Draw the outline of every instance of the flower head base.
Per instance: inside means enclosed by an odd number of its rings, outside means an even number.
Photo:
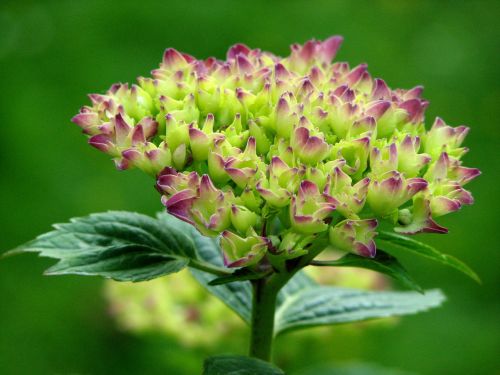
[[[204,235],[219,236],[228,267],[252,266],[266,259],[266,253],[287,259],[303,255],[318,238],[327,238],[337,248],[370,257],[375,255],[375,229],[378,220],[389,219],[396,231],[410,234],[422,232],[446,233],[446,229],[438,225],[433,219],[473,202],[472,196],[463,186],[479,174],[479,170],[462,166],[461,158],[468,149],[461,146],[469,128],[462,126],[452,128],[438,118],[428,132],[425,128],[424,115],[428,102],[422,98],[422,86],[407,90],[392,90],[382,79],[370,77],[365,63],[351,69],[345,62],[332,62],[342,41],[341,37],[335,36],[323,41],[312,40],[302,45],[294,44],[288,57],[283,58],[238,43],[229,49],[226,60],[211,58],[200,60],[172,49],[166,50],[159,68],[154,70],[151,78],[139,78],[137,85],[115,84],[104,95],[90,94],[91,105],[83,107],[73,120],[89,138],[89,144],[113,157],[118,169],[138,168],[154,176],[168,212],[193,225]]]

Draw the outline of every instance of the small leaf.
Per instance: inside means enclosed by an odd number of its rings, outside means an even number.
[[[254,358],[242,356],[230,355],[222,355],[218,356],[210,357],[205,360],[202,375],[284,375],[284,372],[270,363]]]
[[[391,232],[381,231],[378,235],[376,239],[377,246],[387,251],[393,252],[391,251],[405,250],[433,260],[462,272],[480,284],[481,281],[477,274],[469,267],[465,263],[450,255],[441,253],[433,247],[409,237]]]
[[[275,330],[276,334],[292,330],[314,326],[346,323],[393,316],[412,314],[439,306],[445,299],[440,291],[434,290],[421,294],[414,292],[373,292],[353,289],[322,286],[318,286],[304,289],[286,300],[278,309],[275,318]]]
[[[326,261],[314,261],[311,265],[320,266],[353,267],[363,268],[368,269],[385,274],[399,281],[406,286],[419,292],[423,292],[422,288],[412,279],[404,267],[399,262],[396,258],[380,250],[377,250],[377,254],[375,258],[368,258],[353,254],[347,254],[339,259]]]
[[[217,285],[221,285],[226,284],[231,282],[240,281],[253,280],[261,278],[267,274],[263,273],[259,273],[252,270],[248,268],[241,268],[236,270],[231,274],[226,276],[222,276],[214,279],[207,284],[213,286]]]

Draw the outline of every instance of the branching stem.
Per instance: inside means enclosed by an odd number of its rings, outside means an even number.
[[[205,272],[213,274],[219,276],[225,276],[230,275],[233,273],[226,269],[215,266],[208,263],[204,262],[194,259],[190,259],[189,263],[189,267],[190,267],[201,270]]]

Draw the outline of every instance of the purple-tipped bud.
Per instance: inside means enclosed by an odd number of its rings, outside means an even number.
[[[395,228],[395,231],[401,233],[406,234],[429,233],[447,234],[448,230],[446,228],[441,226],[434,221],[431,215],[430,201],[423,196],[414,199],[413,206],[409,209],[403,209],[399,211],[398,220],[401,226]]]
[[[326,186],[324,192],[334,198],[337,202],[336,210],[341,213],[345,218],[358,219],[357,213],[361,211],[364,206],[370,182],[370,178],[365,178],[352,185],[352,180],[342,169],[343,162],[333,169],[333,172],[328,177],[328,181]]]
[[[428,104],[428,102],[417,99],[410,99],[398,105],[400,108],[405,110],[408,114],[408,121],[415,123],[419,123],[423,121],[424,111]]]
[[[158,176],[157,183],[157,189],[161,192],[171,195],[183,190],[190,189],[188,190],[196,191],[200,183],[200,179],[199,175],[195,172],[190,172],[178,173],[175,169],[170,167],[167,167],[162,170]]]
[[[112,139],[111,141],[110,137],[103,134],[98,134],[89,138],[88,143],[92,146],[102,151],[107,153],[113,146]]]
[[[432,127],[424,139],[424,149],[426,153],[430,154],[433,158],[437,158],[442,152],[447,152],[451,157],[460,158],[467,150],[466,148],[460,147],[470,128],[463,126],[459,126],[455,128],[449,126],[440,118],[437,117]]]
[[[321,194],[317,186],[308,180],[304,180],[300,185],[297,195],[293,195],[290,206],[290,220],[295,231],[299,233],[308,234],[312,234],[324,231],[329,227],[325,221],[335,209],[337,202],[331,197],[325,194]]]
[[[388,172],[376,180],[373,180],[370,185],[367,197],[367,201],[370,207],[375,214],[380,217],[386,217],[395,213],[398,207],[406,202],[419,192],[425,189],[428,185],[427,181],[421,178],[414,178],[406,179],[399,173],[395,171]]]
[[[325,141],[318,136],[310,135],[310,131],[305,127],[299,127],[295,129],[291,142],[294,154],[304,163],[308,165],[315,165],[326,157],[329,151],[329,146]]]
[[[387,85],[384,80],[380,79],[376,78],[378,79],[375,79],[372,93],[372,98],[376,100],[390,100],[392,99],[392,95],[391,91]]]
[[[163,57],[163,66],[167,69],[172,70],[181,69],[186,66],[188,62],[184,56],[176,50],[172,48],[169,48],[165,50]]]
[[[100,123],[99,117],[97,113],[88,111],[84,107],[80,112],[80,113],[74,116],[71,121],[81,127],[84,133],[91,135],[95,133]]]
[[[297,191],[300,176],[298,172],[297,168],[291,168],[281,159],[275,155],[271,160],[267,177],[259,180],[256,186],[256,190],[269,205],[274,207],[281,208],[287,206],[290,202],[291,195]]]
[[[238,55],[247,56],[251,50],[250,49],[249,47],[244,44],[239,43],[234,45],[230,47],[227,53],[227,58],[228,60],[235,59]]]
[[[240,267],[248,267],[256,264],[263,258],[267,251],[269,244],[269,239],[259,236],[253,231],[248,232],[245,237],[241,237],[230,231],[223,231],[220,241],[220,245],[223,252],[224,262],[226,266],[231,268]]]
[[[352,69],[350,73],[347,75],[345,79],[347,84],[351,87],[357,84],[361,79],[364,73],[366,72],[367,68],[367,64],[361,64],[356,67]]]
[[[391,107],[391,102],[386,100],[381,100],[375,102],[369,106],[366,110],[366,114],[376,119],[377,119],[383,116],[387,110]]]
[[[376,219],[371,219],[367,220],[346,220],[330,228],[329,235],[331,245],[340,250],[353,253],[362,256],[372,258],[376,256],[376,246],[374,240],[373,240],[377,233],[375,231],[378,224]]]

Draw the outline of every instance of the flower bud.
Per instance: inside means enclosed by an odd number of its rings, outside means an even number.
[[[430,155],[426,154],[418,154],[420,146],[420,138],[406,135],[398,146],[398,170],[403,173],[404,173],[406,177],[414,177],[418,175],[420,171],[425,165],[429,163],[431,159]]]
[[[376,219],[371,219],[367,220],[345,220],[330,228],[329,235],[330,243],[337,249],[356,254],[361,256],[373,258],[376,254],[376,246],[373,239],[377,234],[375,230],[378,224]]]
[[[451,161],[447,153],[443,152],[437,161],[430,166],[424,177],[430,182],[428,199],[430,200],[430,207],[433,217],[441,216],[458,210],[464,205],[469,205],[473,204],[473,198],[470,192],[461,187],[481,173],[478,169],[461,167],[458,160]]]
[[[260,169],[264,168],[262,162],[256,153],[256,143],[254,138],[250,137],[248,140],[247,145],[244,152],[228,158],[224,165],[224,169],[229,176],[236,184],[239,188],[245,188],[247,185],[254,186],[257,180],[256,176]]]
[[[424,190],[427,186],[427,181],[421,178],[414,178],[406,179],[399,173],[395,171],[387,172],[378,179],[372,181],[369,188],[367,196],[367,201],[370,207],[377,216],[382,217],[387,217],[394,213],[397,208],[409,200],[418,192]]]
[[[448,233],[447,229],[441,226],[434,221],[431,215],[430,202],[423,195],[419,195],[414,198],[413,204],[411,208],[406,208],[399,211],[398,221],[402,226],[394,228],[396,232],[405,234],[428,233]]]
[[[395,143],[391,143],[390,145],[381,149],[374,147],[372,148],[370,156],[370,164],[371,170],[374,175],[382,175],[385,173],[398,169],[398,152],[397,147]]]
[[[199,161],[207,160],[210,149],[212,147],[214,139],[219,138],[224,136],[213,132],[214,120],[213,114],[209,113],[206,118],[202,129],[198,129],[192,123],[189,127],[189,132],[190,146],[192,154],[194,160]]]
[[[278,248],[278,254],[288,259],[292,259],[298,257],[307,253],[307,246],[311,244],[314,241],[315,237],[314,235],[305,235],[291,231],[284,234]]]
[[[168,212],[182,220],[192,224],[203,234],[209,236],[215,236],[222,231],[230,226],[231,222],[230,215],[231,205],[234,198],[231,193],[225,193],[215,188],[208,175],[202,175],[197,191],[193,191],[190,187],[175,194],[163,200]]]
[[[290,105],[285,95],[279,99],[279,100],[276,106],[275,119],[275,127],[277,135],[282,138],[289,139],[292,132],[293,127],[298,121],[296,113],[292,112]]]
[[[233,227],[237,229],[241,233],[247,233],[248,229],[255,226],[259,220],[259,217],[255,213],[251,211],[247,208],[243,206],[238,206],[233,204],[231,208],[231,216],[230,216]]]
[[[189,145],[189,128],[188,124],[183,121],[177,121],[175,117],[171,114],[167,114],[165,118],[166,118],[166,134],[165,139],[170,149],[174,151],[181,145]]]
[[[284,162],[280,158],[276,156],[272,158],[269,168],[269,177],[259,180],[256,186],[256,189],[260,194],[271,206],[279,208],[287,206],[290,202],[291,195],[296,192],[299,182],[299,176],[297,168],[291,168]]]
[[[329,146],[324,140],[317,136],[311,136],[309,130],[305,127],[299,127],[295,129],[291,142],[291,146],[295,155],[300,159],[300,161],[308,165],[315,165],[326,157],[329,151]]]
[[[224,260],[224,264],[228,267],[248,267],[256,264],[263,258],[267,251],[269,240],[264,237],[258,236],[251,228],[245,237],[241,237],[227,230],[223,232],[220,241],[220,245],[223,252]]]
[[[200,183],[200,179],[199,175],[195,172],[190,172],[178,173],[175,169],[170,167],[165,167],[159,174],[157,180],[157,189],[161,192],[171,195],[183,190],[188,189],[196,192],[197,189]]]
[[[309,181],[305,180],[301,182],[297,195],[292,196],[290,207],[290,219],[292,227],[296,232],[306,234],[312,234],[324,231],[329,227],[325,220],[335,209],[337,202],[331,197],[325,194],[321,194],[315,184]]]
[[[239,149],[231,146],[229,142],[222,138],[213,140],[214,145],[208,155],[208,169],[211,179],[217,184],[222,185],[226,183],[230,180],[230,177],[225,170],[226,160],[242,152]]]
[[[369,136],[349,141],[343,140],[334,145],[332,149],[332,158],[345,160],[345,164],[343,168],[344,171],[355,179],[359,179],[367,167],[369,154],[370,140]]]
[[[341,213],[345,218],[358,219],[357,213],[361,211],[364,206],[370,182],[370,178],[365,178],[352,185],[352,180],[341,168],[343,164],[343,161],[334,167],[332,173],[328,177],[328,182],[324,190],[325,193],[333,197],[337,202],[336,210]]]
[[[424,148],[425,152],[431,155],[433,159],[437,159],[443,151],[456,158],[460,158],[463,154],[467,152],[467,148],[460,147],[470,128],[463,126],[459,126],[455,128],[448,126],[443,120],[437,117],[432,127],[425,137],[424,140]]]
[[[232,124],[225,130],[225,135],[229,143],[233,146],[238,148],[242,148],[248,140],[249,134],[248,130],[243,131],[241,121],[241,114],[237,113]]]

